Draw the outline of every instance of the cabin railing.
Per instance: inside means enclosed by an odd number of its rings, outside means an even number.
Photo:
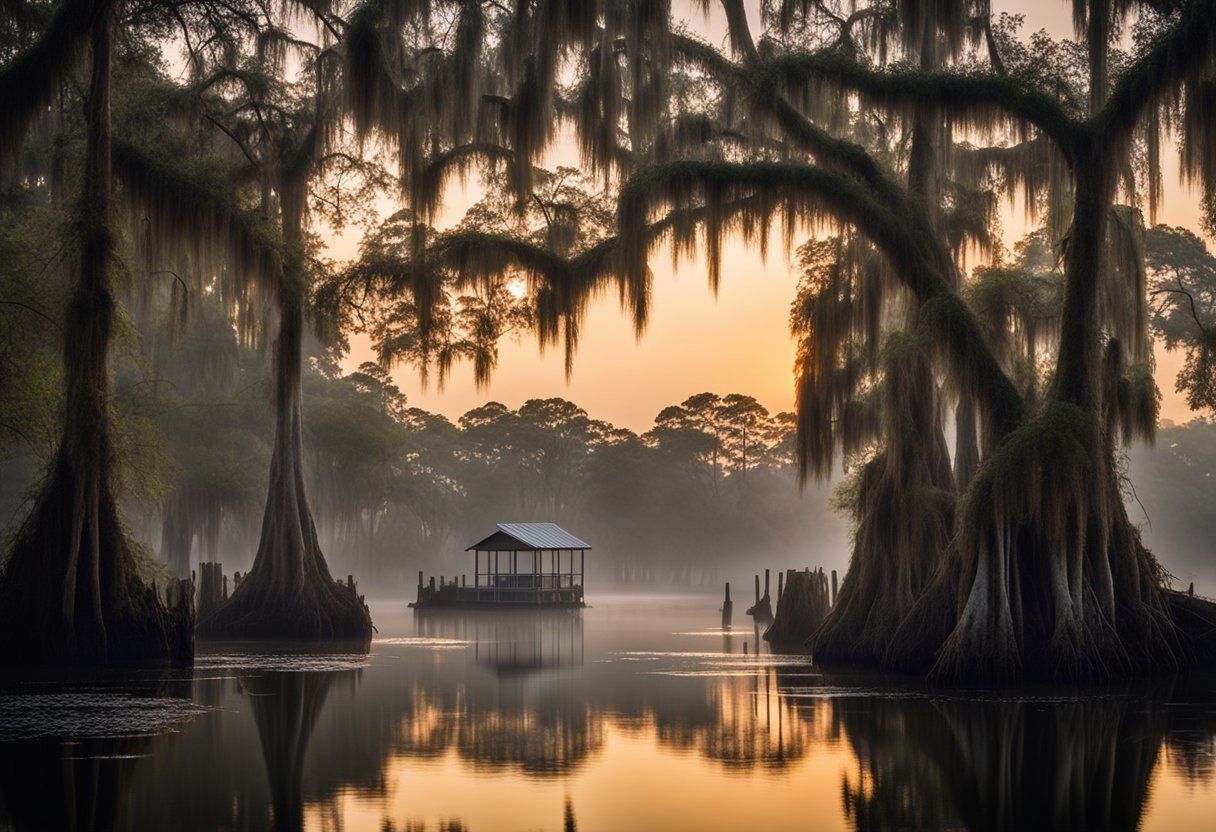
[[[579,585],[577,575],[563,574],[541,574],[537,575],[529,574],[483,574],[475,577],[472,588],[523,589],[548,589],[571,588]]]
[[[574,579],[578,576],[562,575],[485,575],[478,577],[471,587],[464,581],[441,579],[437,583],[433,576],[426,585],[419,580],[417,604],[443,606],[473,604],[557,604],[580,605],[583,598],[583,586]]]

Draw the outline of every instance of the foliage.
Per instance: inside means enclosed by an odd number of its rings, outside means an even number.
[[[1216,260],[1203,240],[1189,230],[1158,225],[1150,230],[1146,239],[1147,266],[1152,276],[1150,291],[1153,300],[1150,305],[1151,325],[1168,349],[1185,349],[1186,359],[1176,381],[1177,392],[1185,393],[1190,409],[1216,413]]]

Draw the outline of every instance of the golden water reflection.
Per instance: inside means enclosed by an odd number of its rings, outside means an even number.
[[[1209,829],[1216,814],[1216,681],[1196,678],[1084,691],[966,692],[936,690],[903,680],[825,676],[802,656],[756,654],[754,630],[713,631],[714,600],[604,602],[580,615],[419,618],[377,610],[382,634],[369,657],[320,657],[293,662],[259,656],[206,656],[189,680],[163,684],[163,702],[195,710],[129,737],[92,737],[72,746],[53,734],[5,738],[5,718],[38,723],[21,701],[0,690],[0,828],[322,830],[507,830],[974,829]],[[121,695],[124,691],[92,683],[72,696]],[[17,693],[47,690],[29,681]]]

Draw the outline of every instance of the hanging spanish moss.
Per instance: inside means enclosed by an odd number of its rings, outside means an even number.
[[[954,528],[955,488],[950,458],[942,428],[942,407],[928,357],[912,335],[890,336],[884,350],[882,380],[879,388],[882,447],[859,469],[852,507],[856,526],[852,556],[836,604],[809,643],[818,662],[879,666],[895,633],[942,564]]]

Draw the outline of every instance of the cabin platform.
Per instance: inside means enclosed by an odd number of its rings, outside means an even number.
[[[407,606],[415,609],[486,608],[506,607],[517,608],[581,608],[585,606],[582,585],[572,583],[554,584],[539,581],[534,585],[527,585],[526,581],[502,581],[502,585],[490,585],[470,586],[458,584],[455,580],[436,583],[433,577],[427,584],[419,583],[417,599]],[[498,577],[520,579],[534,577],[529,575],[500,576]]]

